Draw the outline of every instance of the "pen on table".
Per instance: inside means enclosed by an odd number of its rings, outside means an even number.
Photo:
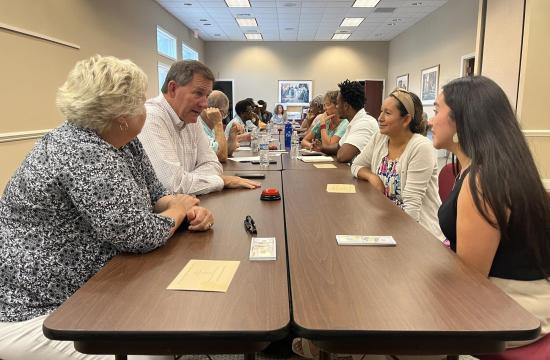
[[[257,234],[257,230],[255,224],[255,223],[251,216],[247,215],[244,221],[245,230],[251,234],[255,235]]]

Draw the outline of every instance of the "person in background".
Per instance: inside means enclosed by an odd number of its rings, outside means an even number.
[[[434,148],[445,149],[456,155],[462,167],[452,192],[439,210],[439,218],[441,229],[450,242],[450,246],[466,265],[480,272],[541,321],[541,336],[550,333],[550,199],[544,188],[528,146],[505,92],[491,79],[481,76],[457,78],[444,86],[435,103],[435,115],[431,121]]]
[[[287,115],[283,105],[279,104],[278,103],[275,107],[272,118],[272,122],[273,124],[282,125],[287,119]]]
[[[78,62],[57,94],[57,106],[64,115],[67,122],[41,137],[10,180],[0,201],[0,356],[5,359],[111,359],[111,356],[81,354],[74,350],[72,342],[51,341],[42,334],[42,324],[48,314],[57,308],[111,259],[121,253],[146,253],[164,245],[186,218],[191,231],[209,230],[213,223],[212,213],[198,206],[199,200],[189,195],[172,195],[157,179],[148,158],[136,136],[141,130],[145,120],[145,94],[148,78],[132,61],[97,55]]]
[[[242,133],[237,136],[237,140],[240,144],[240,142],[250,141],[250,132],[258,127],[253,122],[254,118],[253,113],[253,106],[249,100],[245,99],[240,101],[236,103],[235,108],[236,115],[227,125],[225,129],[225,133],[226,139],[229,139],[230,133],[234,126],[241,127],[247,130],[247,133]]]
[[[308,111],[306,116],[304,120],[302,121],[301,126],[298,130],[298,132],[304,133],[308,131],[311,127],[318,123],[320,116],[324,111],[324,96],[318,95],[310,102]]]
[[[372,136],[369,141],[352,163],[351,170],[354,177],[367,181],[443,242],[444,238],[439,227],[437,212],[441,203],[438,191],[437,179],[438,169],[436,159],[431,142],[422,134],[426,126],[422,118],[423,106],[417,95],[402,89],[396,89],[384,100],[378,122],[380,131]]]
[[[251,120],[254,125],[260,129],[265,129],[266,125],[266,123],[262,121],[261,116],[261,106],[252,98],[246,98],[245,100],[249,101],[252,107],[252,114],[253,118]]]
[[[307,132],[301,143],[302,147],[310,150],[314,141],[318,142],[323,145],[329,145],[337,143],[341,138],[345,132],[348,122],[346,119],[341,119],[336,110],[338,91],[328,91],[324,98],[324,107],[325,111],[320,118],[318,123],[313,126],[311,130]]]
[[[273,115],[271,112],[267,111],[267,104],[264,100],[260,100],[258,101],[260,113],[260,120],[267,124],[269,122],[270,122]]]
[[[199,120],[209,140],[210,147],[216,154],[220,162],[224,163],[228,157],[232,156],[234,150],[240,146],[237,140],[238,135],[244,133],[244,128],[239,125],[232,127],[229,133],[229,137],[226,139],[223,127],[223,118],[227,117],[229,105],[229,101],[226,95],[222,92],[214,89],[208,97],[208,108],[202,111]]]
[[[139,136],[156,172],[159,179],[172,192],[199,195],[221,190],[225,188],[242,188],[253,189],[260,186],[259,183],[235,176],[222,175],[222,166],[214,152],[210,149],[209,140],[202,127],[197,121],[201,112],[207,108],[207,99],[212,91],[214,77],[210,69],[199,61],[191,60],[174,62],[165,79],[160,95],[146,102],[147,117],[142,131]]]
[[[372,116],[368,115],[364,109],[365,96],[363,87],[358,81],[352,81],[346,80],[338,85],[340,89],[337,102],[337,111],[341,118],[348,119],[349,123],[344,134],[338,143],[327,145],[315,145],[312,150],[321,151],[329,155],[335,155],[338,162],[351,162],[360,152],[374,134],[378,132],[378,125],[376,121]]]

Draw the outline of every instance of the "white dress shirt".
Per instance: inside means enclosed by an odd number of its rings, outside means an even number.
[[[373,135],[379,132],[378,124],[375,118],[367,114],[365,110],[361,108],[350,121],[345,133],[339,142],[340,147],[347,143],[353,145],[360,151],[363,149]]]
[[[223,169],[215,153],[210,147],[208,138],[200,123],[185,124],[178,116],[162,94],[149,100],[145,103],[147,114],[146,121],[139,137],[150,159],[157,176],[164,186],[174,192],[197,195],[222,190],[225,185],[221,176]]]

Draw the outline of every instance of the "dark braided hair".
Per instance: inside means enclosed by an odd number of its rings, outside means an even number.
[[[364,88],[359,82],[355,81],[349,81],[348,79],[338,84],[340,90],[340,94],[343,100],[347,103],[356,111],[358,111],[364,108],[365,100]]]

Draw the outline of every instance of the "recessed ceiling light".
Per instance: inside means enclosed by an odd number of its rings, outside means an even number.
[[[346,40],[352,34],[346,33],[337,33],[333,35],[332,40]]]
[[[248,0],[225,0],[226,3],[228,7],[250,7],[250,4]]]
[[[355,0],[353,7],[374,7],[378,4],[380,0]]]
[[[363,17],[358,17],[360,18],[344,18],[344,19],[340,25],[340,27],[355,27],[359,26],[364,19]]]
[[[255,18],[238,18],[236,19],[240,27],[256,27],[258,26],[257,22]]]
[[[246,38],[249,40],[263,40],[262,35],[257,33],[245,33]]]

